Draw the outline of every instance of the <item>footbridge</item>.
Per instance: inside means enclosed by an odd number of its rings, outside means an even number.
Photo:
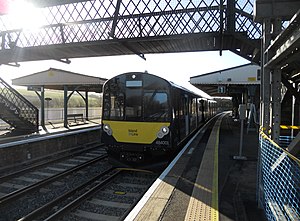
[[[67,1],[49,0],[51,1],[29,0],[33,4],[39,8],[38,12],[26,11],[25,7],[19,14],[14,16],[2,11],[0,18],[1,41],[0,48],[0,64],[11,64],[15,65],[19,62],[54,59],[59,61],[68,62],[70,58],[136,54],[145,60],[145,54],[154,53],[186,52],[197,51],[218,51],[229,50],[251,61],[259,62],[260,56],[260,39],[262,35],[262,29],[260,24],[253,21],[254,0],[202,0],[198,1],[148,0],[135,0],[123,1],[119,0],[107,1],[100,0],[90,1],[75,0]],[[39,27],[34,24],[37,20]]]

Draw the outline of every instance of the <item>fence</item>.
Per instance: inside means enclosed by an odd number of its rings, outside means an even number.
[[[45,108],[45,122],[46,124],[49,122],[63,122],[64,112],[63,108]],[[102,108],[98,107],[89,107],[89,111],[88,115],[89,119],[93,119],[100,118],[102,113]],[[68,114],[83,114],[84,118],[86,117],[85,110],[85,108],[83,107],[81,108],[68,108]]]
[[[63,108],[45,108],[45,123],[47,124],[48,122],[55,123],[63,122],[64,111]],[[100,119],[101,117],[102,112],[102,108],[100,107],[89,107],[89,114],[88,112],[89,119]],[[83,107],[81,108],[68,108],[68,114],[73,114],[77,113],[81,114],[82,113],[85,119],[85,108]],[[5,128],[9,128],[9,125],[8,125],[4,122],[0,120],[0,130]],[[39,114],[41,115],[41,111],[39,111]],[[38,117],[41,119],[41,116]]]
[[[264,208],[266,217],[269,220],[300,220],[300,180],[300,160],[289,153],[275,143],[262,132],[260,132],[260,160],[259,181],[259,187],[258,198],[260,205]],[[288,144],[292,139],[288,137],[281,137],[282,143],[284,146],[288,146]]]

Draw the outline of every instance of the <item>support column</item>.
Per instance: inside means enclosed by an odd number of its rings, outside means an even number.
[[[269,133],[270,127],[270,112],[271,108],[270,103],[270,95],[271,97],[270,88],[270,82],[271,84],[270,77],[270,69],[263,66],[267,63],[268,59],[268,54],[264,53],[269,45],[270,45],[271,39],[271,20],[269,19],[264,19],[263,24],[263,35],[262,50],[264,54],[263,53],[262,62],[262,69],[261,67],[262,75],[262,79],[261,83],[262,87],[262,98],[261,96],[262,104],[262,108],[261,112],[262,118],[262,123],[263,131],[267,134]]]
[[[279,69],[275,69],[272,74],[272,140],[279,144],[280,129],[281,117],[281,70]]]
[[[236,11],[235,3],[236,5],[235,0],[227,0],[227,5],[226,9],[227,7],[226,13],[227,11],[226,15],[227,19],[226,24],[227,22],[227,31],[230,33],[234,33],[235,31],[235,9]]]
[[[272,138],[278,145],[279,143],[280,130],[281,116],[281,70],[279,67],[275,67],[272,72]],[[272,37],[275,38],[281,32],[282,28],[282,20],[279,18],[277,18],[273,20],[272,33]],[[271,53],[274,53],[273,50]],[[274,56],[273,54],[271,55]]]
[[[40,96],[41,104],[41,125],[44,130],[46,130],[45,123],[45,91],[44,86],[41,86],[41,98]]]
[[[261,58],[261,96],[260,101],[261,99],[260,112],[260,124],[265,134],[269,134],[270,126],[270,108],[271,110],[270,103],[270,69],[265,67],[265,65],[268,61],[268,54],[265,53],[271,41],[271,22],[270,18],[264,18],[262,28],[262,33]],[[258,149],[258,182],[257,191],[258,207],[263,209],[263,205],[261,204],[261,200],[263,197],[263,191],[262,175],[261,170],[262,172],[261,157],[261,145]]]
[[[88,111],[89,107],[88,109],[89,102],[88,104],[88,91],[85,91],[85,108],[86,116],[86,120],[89,120]]]
[[[67,116],[68,114],[68,88],[65,84],[64,87],[64,127],[68,128]]]

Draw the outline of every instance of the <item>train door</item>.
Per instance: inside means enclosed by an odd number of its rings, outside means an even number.
[[[184,107],[185,123],[185,134],[186,136],[190,133],[189,128],[190,128],[189,115],[189,100],[188,95],[184,95]]]
[[[189,110],[190,120],[189,124],[190,128],[190,132],[196,129],[197,125],[197,105],[196,98],[191,97],[189,101]]]
[[[188,96],[184,94],[181,94],[180,97],[179,118],[180,134],[181,140],[182,140],[188,135],[189,131],[189,124],[188,107]]]
[[[197,127],[200,125],[203,119],[203,115],[202,104],[201,99],[198,98],[196,104],[197,102],[197,107],[196,105],[197,111]]]
[[[181,115],[180,117],[181,110],[182,112],[180,101],[181,103],[180,96],[180,91],[176,89],[173,89],[172,94],[173,94],[172,98],[173,108],[173,116],[174,132],[173,136],[176,147],[178,144],[182,139],[181,132],[181,127],[180,129],[181,124],[180,119]]]

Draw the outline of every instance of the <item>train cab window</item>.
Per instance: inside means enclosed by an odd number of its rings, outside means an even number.
[[[167,93],[163,92],[158,92],[154,91],[152,92],[144,92],[144,120],[147,121],[164,121],[169,120],[168,100],[168,98]]]
[[[124,95],[121,93],[114,97],[112,95],[111,100],[111,104],[112,102],[111,109],[111,117],[115,119],[123,119],[124,113]]]
[[[106,95],[104,96],[104,100],[105,100],[103,108],[104,108],[103,117],[103,119],[119,120],[124,118],[124,95],[122,94],[114,95],[110,94],[112,95]]]
[[[142,89],[140,88],[126,88],[126,101],[125,118],[128,120],[140,120],[140,119],[142,116],[142,99],[141,101],[142,93]]]

